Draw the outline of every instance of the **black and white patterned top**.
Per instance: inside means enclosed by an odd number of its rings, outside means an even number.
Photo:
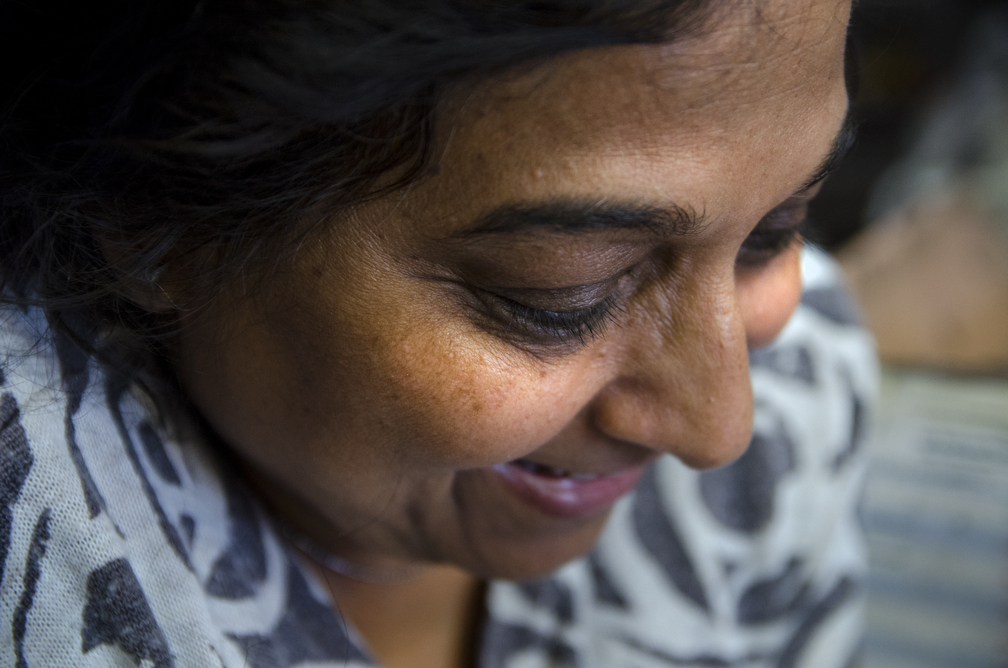
[[[74,347],[51,336],[39,311],[0,310],[0,665],[37,668],[103,666],[269,668],[373,667],[364,643],[331,604],[327,591],[285,546],[252,496],[217,458],[189,417],[162,414],[138,387],[119,384]],[[717,666],[845,666],[858,645],[863,554],[854,508],[864,468],[860,447],[876,390],[877,369],[870,337],[859,327],[835,267],[820,253],[807,250],[803,258],[805,290],[801,306],[775,344],[751,355],[756,408],[753,443],[737,463],[700,473],[667,456],[651,468],[633,494],[619,501],[595,550],[545,578],[531,582],[494,582],[489,585],[478,660],[483,668]]]

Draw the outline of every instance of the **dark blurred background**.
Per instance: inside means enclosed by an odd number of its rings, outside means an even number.
[[[932,100],[954,85],[967,45],[967,38],[978,16],[991,9],[1008,6],[1004,0],[861,0],[855,7],[852,28],[854,55],[852,63],[858,83],[851,111],[860,128],[858,142],[843,165],[826,183],[811,212],[812,239],[828,250],[835,250],[866,224],[865,208],[874,183],[884,170],[908,149],[922,111]]]

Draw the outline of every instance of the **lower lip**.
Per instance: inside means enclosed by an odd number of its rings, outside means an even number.
[[[537,474],[511,463],[498,464],[492,469],[509,489],[522,500],[547,515],[565,518],[576,518],[589,516],[609,507],[618,499],[633,489],[643,474],[645,467],[637,467],[614,474],[590,479],[577,479],[562,477],[553,477]]]

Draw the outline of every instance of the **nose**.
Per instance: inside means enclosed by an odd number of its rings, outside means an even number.
[[[610,437],[669,453],[693,468],[707,468],[727,464],[742,454],[751,437],[753,399],[748,369],[747,340],[743,306],[739,301],[732,268],[727,268],[713,278],[699,266],[694,271],[674,281],[675,285],[656,285],[629,309],[626,328],[620,333],[619,369],[589,404],[589,415],[595,427]]]

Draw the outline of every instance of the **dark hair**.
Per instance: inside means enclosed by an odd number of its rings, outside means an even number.
[[[92,353],[105,353],[123,372],[136,372],[184,311],[198,310],[214,289],[246,271],[263,276],[324,218],[413,181],[432,160],[434,110],[440,97],[460,83],[571,50],[610,45],[667,41],[698,26],[711,0],[246,0],[127,0],[101,2],[4,1],[0,32],[6,63],[22,63],[19,77],[7,78],[0,105],[0,300],[44,306],[52,327]],[[160,290],[159,271],[170,261],[173,284],[184,288],[167,313],[151,307],[143,295]]]

